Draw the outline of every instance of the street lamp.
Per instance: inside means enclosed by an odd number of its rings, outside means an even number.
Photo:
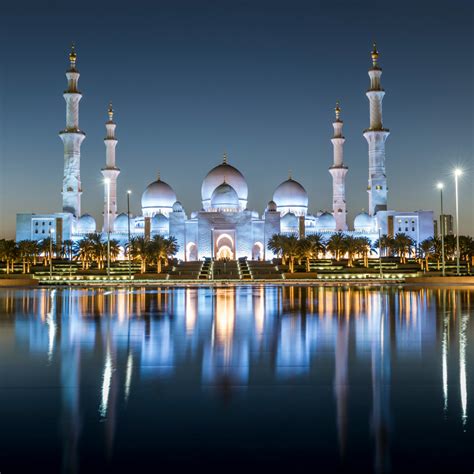
[[[107,239],[107,275],[109,279],[110,277],[110,179],[105,177],[104,182],[106,186],[107,204],[107,209],[105,223],[106,223]]]
[[[458,179],[462,174],[462,170],[458,168],[454,169],[455,185],[455,197],[456,219],[456,257],[457,275],[460,275],[460,255],[459,234],[459,212],[458,189]]]
[[[378,227],[379,246],[379,275],[381,279],[383,279],[382,262],[382,255],[381,236],[381,229],[382,228]]]
[[[442,265],[442,275],[444,278],[445,274],[445,256],[444,235],[445,231],[444,230],[444,221],[443,198],[443,192],[444,184],[440,182],[437,185],[437,187],[440,191],[440,220],[441,242],[441,247]]]
[[[52,279],[52,274],[53,266],[52,262],[53,254],[53,245],[52,243],[53,239],[54,229],[51,227],[49,231],[50,235],[50,261],[49,276],[51,281]]]
[[[130,245],[131,241],[130,220],[130,196],[132,192],[133,191],[129,190],[127,192],[127,211],[128,231],[128,266],[129,278],[131,281],[131,249]]]

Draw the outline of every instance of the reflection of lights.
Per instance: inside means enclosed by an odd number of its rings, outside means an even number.
[[[126,372],[125,381],[125,401],[127,402],[129,397],[130,391],[131,383],[133,368],[133,358],[132,353],[129,353],[127,360]]]
[[[264,303],[265,295],[264,288],[260,287],[258,290],[258,295],[254,295],[253,300],[254,298],[254,315],[255,327],[256,335],[259,340],[263,337],[264,325],[265,314],[264,309],[265,301]]]
[[[467,393],[466,370],[466,347],[467,343],[466,338],[467,316],[464,314],[459,322],[460,327],[459,342],[459,349],[460,383],[461,404],[462,412],[462,422],[465,427],[467,420]]]
[[[196,302],[197,298],[196,291],[190,288],[186,288],[185,299],[185,319],[186,333],[191,336],[194,332],[196,322]]]
[[[55,299],[56,289],[52,289],[50,293],[50,310],[47,314],[46,321],[47,326],[48,324],[48,361],[51,362],[53,356],[55,339],[57,327],[53,316],[55,312],[55,306],[56,301]]]
[[[105,418],[107,414],[108,401],[110,392],[111,383],[113,367],[112,360],[109,343],[107,349],[105,365],[103,374],[103,378],[101,394],[101,401],[100,405],[99,410],[101,417]]]
[[[448,334],[449,316],[445,316],[443,327],[442,344],[442,368],[443,388],[444,410],[446,412],[448,405],[448,360],[447,362],[448,354]]]

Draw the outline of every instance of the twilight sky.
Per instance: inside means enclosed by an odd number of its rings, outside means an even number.
[[[308,189],[311,212],[331,207],[331,178],[327,170],[332,161],[331,133],[335,100],[341,100],[345,139],[345,161],[349,168],[346,183],[350,224],[355,214],[367,206],[367,144],[361,133],[369,126],[367,91],[370,43],[377,40],[383,72],[384,102],[384,124],[391,132],[386,148],[390,208],[404,210],[432,209],[439,213],[439,198],[434,186],[439,179],[446,183],[445,210],[454,214],[454,184],[451,171],[457,164],[466,171],[460,182],[460,232],[474,235],[473,83],[474,7],[471,0],[430,0],[379,2],[356,0],[309,1],[161,0],[114,2],[67,2],[53,0],[37,2],[15,2],[15,6],[2,8],[0,32],[0,237],[13,237],[16,212],[60,212],[64,149],[57,132],[65,126],[65,103],[61,95],[66,86],[67,55],[71,41],[76,41],[81,92],[80,125],[87,135],[82,147],[81,170],[83,190],[82,208],[101,222],[103,188],[100,171],[105,161],[104,139],[107,102],[113,100],[117,125],[117,164],[121,170],[118,183],[120,212],[125,210],[127,189],[133,189],[132,211],[139,213],[141,193],[160,171],[162,179],[172,185],[188,213],[200,209],[200,186],[207,171],[220,162],[225,150],[231,163],[242,171],[249,185],[249,208],[262,212],[278,184],[288,176],[288,171]]]

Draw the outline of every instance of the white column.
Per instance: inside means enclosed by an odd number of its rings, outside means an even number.
[[[62,190],[63,212],[69,212],[79,218],[81,214],[81,199],[82,191],[80,175],[80,148],[86,134],[79,129],[79,105],[82,95],[77,89],[77,85],[80,75],[76,67],[76,62],[77,56],[73,45],[69,56],[70,66],[66,74],[68,81],[68,87],[63,96],[66,102],[66,128],[59,133],[64,145],[64,169]]]
[[[106,123],[106,137],[104,141],[106,148],[106,166],[101,170],[104,180],[108,180],[109,185],[104,187],[104,221],[103,232],[113,232],[113,227],[115,219],[117,215],[117,179],[121,169],[116,168],[115,157],[115,151],[117,143],[117,139],[115,137],[115,131],[116,125],[113,119],[114,112],[111,104],[109,104],[108,113],[108,120]]]
[[[374,215],[380,210],[387,210],[387,182],[385,166],[385,142],[389,134],[389,130],[383,128],[382,104],[385,93],[381,86],[381,78],[382,70],[378,64],[378,60],[379,54],[375,44],[371,53],[372,61],[372,67],[368,72],[370,79],[370,88],[366,94],[369,100],[370,106],[370,126],[363,134],[368,143],[369,167],[368,190],[369,202],[369,214]]]
[[[339,231],[347,230],[346,216],[347,212],[345,193],[345,177],[348,171],[348,167],[344,165],[343,158],[343,147],[345,140],[344,136],[342,134],[343,122],[340,118],[340,114],[341,110],[338,103],[337,103],[335,108],[336,118],[335,122],[333,122],[334,134],[331,140],[333,147],[333,165],[329,168],[329,172],[332,176],[333,184],[333,213],[336,223],[336,230]]]

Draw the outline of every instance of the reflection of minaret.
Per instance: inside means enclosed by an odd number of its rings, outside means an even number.
[[[459,359],[460,381],[459,379],[460,387],[460,393],[463,429],[465,429],[467,421],[467,389],[466,358],[467,340],[466,333],[469,317],[469,313],[465,312],[462,315],[460,296],[458,292],[456,300],[457,318],[459,326]]]
[[[69,212],[78,217],[81,215],[81,196],[82,192],[80,174],[80,146],[86,135],[79,128],[79,102],[83,95],[78,91],[77,86],[80,74],[76,68],[76,62],[77,56],[73,45],[69,56],[70,66],[66,73],[68,83],[68,87],[63,96],[66,102],[66,128],[59,133],[64,145],[64,170],[62,192],[63,208],[63,212]]]
[[[381,86],[380,80],[382,71],[378,64],[378,59],[379,55],[375,43],[371,54],[373,66],[369,69],[370,87],[366,94],[370,102],[370,126],[363,134],[368,143],[369,151],[369,175],[368,184],[369,206],[369,214],[374,215],[380,210],[387,210],[387,183],[385,165],[385,142],[389,134],[389,130],[383,128],[382,113],[382,103],[385,93]]]
[[[104,188],[104,232],[112,232],[115,219],[117,215],[117,178],[121,171],[116,167],[115,156],[115,151],[117,143],[117,139],[115,137],[115,131],[116,125],[113,119],[114,112],[111,104],[109,104],[108,113],[108,120],[106,124],[107,135],[104,141],[106,148],[106,166],[101,171],[105,181],[107,179],[107,184]]]
[[[334,133],[333,137],[331,141],[333,145],[333,165],[329,168],[329,172],[332,176],[333,184],[333,213],[336,223],[336,230],[339,231],[347,230],[346,219],[345,179],[348,169],[344,164],[343,159],[343,147],[345,140],[342,134],[343,122],[340,118],[340,114],[341,110],[338,102],[335,109],[336,119],[333,123]]]
[[[75,320],[78,316],[77,311],[71,311],[71,304],[74,296],[69,292],[69,305],[67,314],[69,315],[69,323],[67,327],[67,331],[61,331],[60,334],[64,334],[61,338],[61,403],[62,409],[61,413],[63,449],[63,471],[73,473],[78,471],[78,445],[80,433],[80,413],[79,409],[80,403],[80,342],[76,339],[81,331],[76,331]]]
[[[348,346],[349,336],[348,323],[343,321],[339,321],[338,326],[336,346],[335,357],[335,371],[334,386],[337,408],[337,425],[339,444],[341,455],[344,457],[347,434],[347,415],[348,383]]]
[[[375,438],[375,472],[387,472],[390,463],[389,456],[389,431],[390,395],[391,362],[390,359],[390,335],[387,330],[389,326],[386,322],[385,305],[383,304],[380,315],[372,313],[372,317],[378,319],[377,329],[378,333],[373,335],[372,352],[372,390],[373,398],[372,421],[372,427]]]

